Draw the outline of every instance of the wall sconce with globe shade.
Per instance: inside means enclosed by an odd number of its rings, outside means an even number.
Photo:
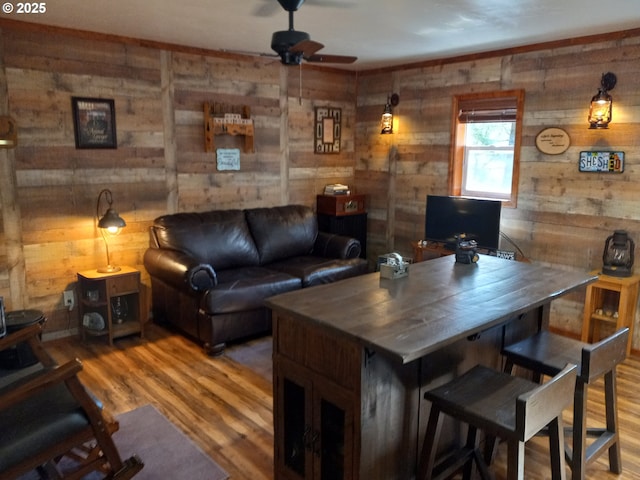
[[[606,129],[611,121],[612,119],[612,98],[608,92],[614,88],[617,82],[617,78],[615,74],[608,72],[602,75],[601,84],[596,95],[592,97],[590,105],[588,120],[590,124],[590,129]]]
[[[118,235],[126,223],[112,207],[113,202],[112,193],[109,189],[103,189],[99,194],[96,207],[96,215],[97,225],[104,240],[107,258],[107,266],[96,269],[101,273],[112,273],[120,271],[120,267],[111,265],[107,235],[113,236]],[[101,216],[100,211],[101,200],[103,196],[108,205],[107,209]]]

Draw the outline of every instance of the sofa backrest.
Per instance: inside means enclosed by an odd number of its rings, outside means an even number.
[[[316,216],[311,208],[300,205],[288,205],[278,207],[247,209],[245,213],[248,225],[259,253],[260,264],[263,265],[291,257],[311,254],[318,232],[318,226]]]
[[[187,253],[195,258],[197,262],[210,265],[217,270],[222,270],[233,267],[258,265],[259,259],[258,251],[249,231],[243,210],[215,210],[217,211],[177,213],[161,216],[154,221],[152,232],[158,247],[172,249]]]

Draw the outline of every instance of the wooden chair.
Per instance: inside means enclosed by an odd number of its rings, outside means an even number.
[[[626,358],[629,328],[625,327],[619,330],[609,337],[595,344],[589,344],[544,331],[507,347],[502,350],[506,360],[505,371],[510,374],[515,364],[533,372],[535,381],[540,381],[542,375],[555,376],[566,362],[575,363],[579,367],[574,397],[573,429],[573,441],[572,448],[566,447],[566,458],[572,470],[572,480],[584,480],[586,466],[607,450],[609,454],[609,468],[611,472],[619,474],[622,470],[617,415],[616,382],[616,366]],[[588,386],[604,376],[606,428],[587,428],[587,400]],[[587,437],[595,437],[594,441],[587,446]]]
[[[106,474],[105,478],[121,480],[133,477],[144,465],[135,455],[123,462],[111,436],[118,427],[117,422],[107,417],[96,400],[84,388],[77,376],[82,367],[81,362],[76,359],[61,366],[57,365],[44,349],[39,339],[41,325],[35,324],[0,339],[0,350],[14,346],[19,342],[26,342],[40,362],[35,368],[25,369],[0,378],[0,480],[14,479],[28,472],[36,469],[50,478],[68,478],[79,479],[91,471],[99,470]],[[73,458],[73,472],[63,475],[57,467],[64,456]]]
[[[542,385],[481,366],[477,366],[446,384],[425,393],[424,397],[431,402],[431,410],[425,435],[420,465],[418,480],[445,479],[463,468],[463,478],[468,479],[471,474],[474,460],[482,479],[494,478],[478,448],[476,436],[479,429],[490,435],[505,439],[508,443],[507,479],[512,480],[524,480],[524,462],[525,442],[547,426],[550,432],[550,454],[553,479],[565,480],[564,445],[562,431],[562,411],[572,400],[577,369],[575,365],[568,365],[549,382]],[[437,443],[442,419],[442,412],[468,425],[466,445],[436,464]]]

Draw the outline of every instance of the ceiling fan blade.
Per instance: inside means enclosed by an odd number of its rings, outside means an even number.
[[[353,56],[331,55],[319,54],[315,54],[307,57],[303,57],[309,62],[324,63],[336,63],[347,64],[354,63],[357,59],[357,57]]]
[[[302,53],[305,58],[313,55],[318,51],[324,47],[324,45],[318,42],[308,39],[299,42],[289,48],[289,52],[296,53]]]
[[[272,16],[281,11],[279,6],[275,3],[266,3],[266,2],[259,6],[253,11],[253,15],[259,17],[268,17]]]

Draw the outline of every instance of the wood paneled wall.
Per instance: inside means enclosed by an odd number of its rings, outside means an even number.
[[[0,220],[0,291],[8,310],[31,308],[42,310],[48,318],[45,333],[51,336],[67,335],[78,326],[77,308],[70,313],[62,306],[62,292],[75,286],[77,272],[106,264],[105,246],[95,226],[96,200],[102,187],[113,191],[114,207],[127,222],[125,230],[109,242],[112,263],[135,266],[143,271],[143,283],[149,283],[141,262],[148,243],[148,228],[154,218],[165,213],[220,208],[242,208],[298,203],[315,206],[315,196],[328,183],[352,183],[355,164],[354,150],[356,74],[328,69],[283,67],[276,58],[235,56],[39,26],[13,21],[0,21],[0,114],[8,113],[18,122],[19,147],[0,151]],[[241,170],[217,172],[215,153],[205,153],[203,107],[205,101],[249,106],[255,125],[255,153],[241,153]],[[109,98],[115,101],[118,148],[105,150],[75,149],[71,96]],[[326,105],[343,108],[342,151],[338,156],[313,154],[313,107]],[[216,137],[216,147],[243,148],[241,137]]]
[[[12,115],[19,124],[19,147],[0,151],[0,291],[9,309],[38,308],[49,318],[46,332],[64,334],[78,326],[77,310],[68,313],[62,306],[62,290],[74,287],[77,271],[98,267],[106,261],[103,243],[95,227],[95,201],[100,188],[112,189],[116,208],[128,223],[124,232],[110,243],[113,262],[140,267],[148,240],[147,229],[153,218],[168,212],[300,203],[315,206],[315,196],[328,183],[346,183],[368,196],[370,260],[392,249],[411,256],[410,242],[423,237],[426,194],[447,194],[452,96],[459,93],[523,88],[526,92],[518,208],[503,210],[502,230],[533,260],[571,269],[599,268],[604,241],[614,229],[624,228],[640,243],[640,212],[637,194],[640,145],[640,32],[469,57],[359,73],[311,67],[283,67],[276,58],[238,56],[0,20],[0,112]],[[204,152],[203,107],[205,101],[249,105],[256,128],[255,154],[241,153],[241,171],[217,172],[214,154]],[[118,146],[117,150],[79,150],[74,147],[71,95],[115,99]],[[342,107],[342,152],[338,155],[314,155],[312,141],[314,106]],[[586,120],[589,102],[606,70],[616,73],[613,123],[608,131],[589,130]],[[593,149],[625,151],[624,174],[578,173],[578,152]],[[578,335],[584,296],[577,294],[554,303],[552,326]],[[549,126],[564,128],[571,136],[571,147],[562,155],[546,156],[535,149],[535,134]],[[388,93],[398,92],[401,102],[395,109],[395,135],[379,135],[379,121]],[[218,147],[242,147],[240,137],[216,138]],[[639,328],[633,346],[640,349]],[[502,248],[514,249],[507,241]]]
[[[452,98],[456,94],[485,91],[525,89],[524,129],[517,209],[503,208],[502,229],[532,261],[546,263],[567,269],[589,270],[601,267],[605,239],[616,229],[626,229],[636,242],[640,242],[640,200],[638,196],[640,163],[640,37],[636,35],[621,35],[613,39],[498,55],[441,62],[360,74],[358,84],[356,147],[356,185],[371,196],[368,246],[373,256],[393,249],[412,256],[410,243],[423,237],[426,194],[448,194],[448,175]],[[617,74],[618,82],[611,94],[614,99],[613,121],[608,130],[589,130],[587,120],[589,101],[597,91],[602,73],[608,71]],[[625,151],[625,171],[621,174],[579,173],[578,168],[579,153],[586,150]],[[555,302],[551,322],[553,327],[578,335],[581,329],[584,294],[577,294]],[[535,148],[535,135],[545,127],[561,127],[570,134],[571,147],[562,155],[544,155]],[[396,121],[395,135],[374,135],[386,97],[391,91],[400,94],[400,104],[393,110]],[[633,348],[640,348],[640,332],[637,328]],[[503,239],[501,248],[512,251],[514,247]]]

